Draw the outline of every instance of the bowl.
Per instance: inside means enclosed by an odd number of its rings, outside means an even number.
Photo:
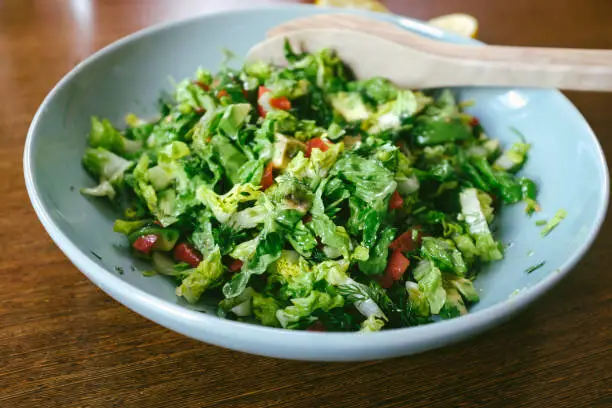
[[[181,303],[175,295],[173,283],[161,276],[147,277],[129,267],[145,270],[147,266],[133,260],[125,246],[124,237],[111,231],[115,215],[106,202],[81,196],[78,189],[92,182],[80,165],[92,114],[120,123],[128,111],[145,118],[156,113],[156,103],[161,91],[170,89],[169,77],[180,78],[191,76],[199,65],[215,70],[221,62],[223,47],[243,56],[273,26],[290,19],[317,13],[339,11],[305,6],[282,6],[210,14],[149,28],[118,41],[85,60],[59,82],[42,103],[29,129],[24,154],[24,171],[27,188],[34,209],[53,240],[79,270],[113,298],[145,317],[177,332],[208,343],[256,354],[290,359],[340,361],[377,359],[416,353],[468,338],[505,320],[543,294],[569,272],[591,245],[605,216],[609,193],[608,169],[598,140],[580,113],[562,94],[555,90],[470,88],[457,89],[460,98],[477,102],[469,111],[479,117],[488,134],[508,144],[517,139],[512,127],[523,133],[532,146],[530,158],[523,172],[535,179],[540,187],[539,200],[543,210],[537,217],[528,218],[520,205],[508,208],[500,215],[498,236],[507,246],[505,259],[488,267],[475,282],[482,299],[466,316],[423,326],[372,333],[317,333],[277,329],[219,319],[205,303],[199,310]],[[444,41],[474,43],[413,20],[397,16],[353,11],[360,14],[389,21],[414,32]],[[549,236],[542,238],[534,220],[549,219],[560,208],[566,209],[569,215]],[[531,273],[525,273],[526,267],[546,260],[545,266]]]

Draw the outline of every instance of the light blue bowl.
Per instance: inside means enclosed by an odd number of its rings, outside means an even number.
[[[105,201],[82,197],[77,190],[93,183],[81,166],[91,115],[106,117],[119,125],[128,111],[146,117],[156,114],[156,101],[162,89],[170,90],[169,77],[179,79],[192,75],[199,64],[214,71],[220,63],[224,46],[241,56],[273,26],[287,20],[311,14],[334,11],[301,6],[246,10],[209,15],[146,29],[119,41],[90,57],[62,79],[42,103],[30,127],[24,151],[24,172],[29,195],[38,216],[51,237],[74,264],[97,285],[121,303],[157,323],[196,339],[229,348],[263,355],[304,360],[365,360],[417,353],[467,338],[505,320],[548,290],[572,268],[592,243],[605,216],[609,194],[608,170],[600,145],[583,117],[561,93],[553,90],[501,89],[459,89],[460,98],[477,101],[471,112],[480,118],[488,134],[508,144],[517,139],[510,127],[519,129],[533,146],[525,173],[538,182],[543,211],[532,219],[526,217],[520,204],[503,211],[499,225],[502,241],[509,245],[505,259],[489,267],[475,282],[482,299],[467,316],[428,325],[369,334],[296,332],[228,321],[189,308],[176,299],[173,283],[161,277],[145,277],[129,268],[134,262],[125,248],[124,237],[111,232],[115,215]],[[426,36],[454,42],[469,42],[414,20],[386,15],[360,13],[391,21]],[[541,237],[534,219],[548,219],[561,207],[570,214],[547,238]],[[524,269],[545,260],[546,266],[528,275]],[[117,266],[123,267],[125,274],[116,273]],[[135,263],[140,270],[147,266]]]

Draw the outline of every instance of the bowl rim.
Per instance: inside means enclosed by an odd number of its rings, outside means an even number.
[[[212,344],[269,356],[285,356],[289,353],[255,350],[258,344],[266,343],[269,349],[293,343],[304,345],[308,350],[297,348],[290,358],[312,360],[321,355],[326,360],[358,360],[362,354],[374,356],[397,355],[411,346],[423,351],[451,342],[451,339],[478,333],[506,319],[527,306],[546,292],[568,274],[589,249],[597,236],[605,219],[609,198],[609,173],[602,147],[587,121],[567,97],[557,90],[545,90],[556,95],[560,103],[575,111],[582,120],[582,127],[596,148],[602,182],[600,187],[602,191],[594,226],[581,244],[559,269],[550,273],[539,282],[505,301],[467,315],[429,325],[410,327],[365,334],[352,332],[312,332],[288,330],[232,321],[190,309],[152,295],[123,280],[91,259],[68,238],[50,216],[39,192],[34,171],[34,145],[41,122],[41,115],[53,101],[62,88],[87,66],[124,45],[150,35],[198,20],[214,19],[220,16],[257,12],[272,12],[281,10],[312,8],[308,5],[278,5],[253,7],[216,11],[153,25],[121,38],[104,47],[82,61],[62,78],[51,90],[40,105],[28,129],[23,156],[23,168],[26,187],[32,205],[40,221],[54,242],[79,270],[104,291],[122,304],[161,325],[183,334]],[[428,25],[424,22],[403,16],[355,11],[359,14],[381,17],[399,24],[418,33],[426,33],[439,38],[474,43],[478,41],[464,39]],[[251,347],[227,344],[227,338],[255,341]],[[345,9],[321,8],[329,12],[356,13]],[[373,350],[386,348],[400,350],[393,353],[378,353]],[[217,338],[212,338],[211,332],[217,332]]]

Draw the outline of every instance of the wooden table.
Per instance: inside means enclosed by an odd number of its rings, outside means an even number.
[[[196,342],[151,323],[112,300],[80,274],[54,245],[32,211],[24,187],[21,158],[27,127],[40,102],[53,85],[80,60],[120,37],[151,24],[216,9],[236,7],[240,1],[186,0],[178,1],[146,0],[0,0],[0,123],[0,407],[149,406],[204,407],[409,407],[612,407],[612,250],[612,226],[607,222],[592,249],[572,274],[550,293],[512,321],[469,342],[412,357],[356,364],[329,364],[290,362],[248,355]],[[398,0],[386,2],[392,11],[422,19],[462,10],[481,20],[481,40],[499,44],[612,48],[611,0],[527,0],[505,1],[475,0]],[[612,94],[577,93],[570,96],[594,128],[608,154],[612,154]]]

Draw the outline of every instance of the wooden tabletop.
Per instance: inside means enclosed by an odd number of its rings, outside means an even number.
[[[236,7],[246,1],[203,0],[0,0],[0,171],[0,407],[108,407],[149,406],[210,407],[612,407],[612,227],[608,219],[592,249],[568,278],[511,322],[464,343],[412,357],[355,364],[328,364],[293,362],[253,356],[200,343],[160,327],[115,302],[86,279],[60,252],[38,222],[25,193],[21,158],[27,128],[39,104],[53,85],[81,59],[122,36],[154,23],[218,9]],[[481,23],[480,39],[498,44],[601,48],[612,48],[612,0],[541,0],[492,1],[488,0],[396,0],[385,2],[393,12],[424,19],[459,10],[475,15]],[[593,127],[608,155],[612,158],[612,94],[577,93],[569,95]]]

